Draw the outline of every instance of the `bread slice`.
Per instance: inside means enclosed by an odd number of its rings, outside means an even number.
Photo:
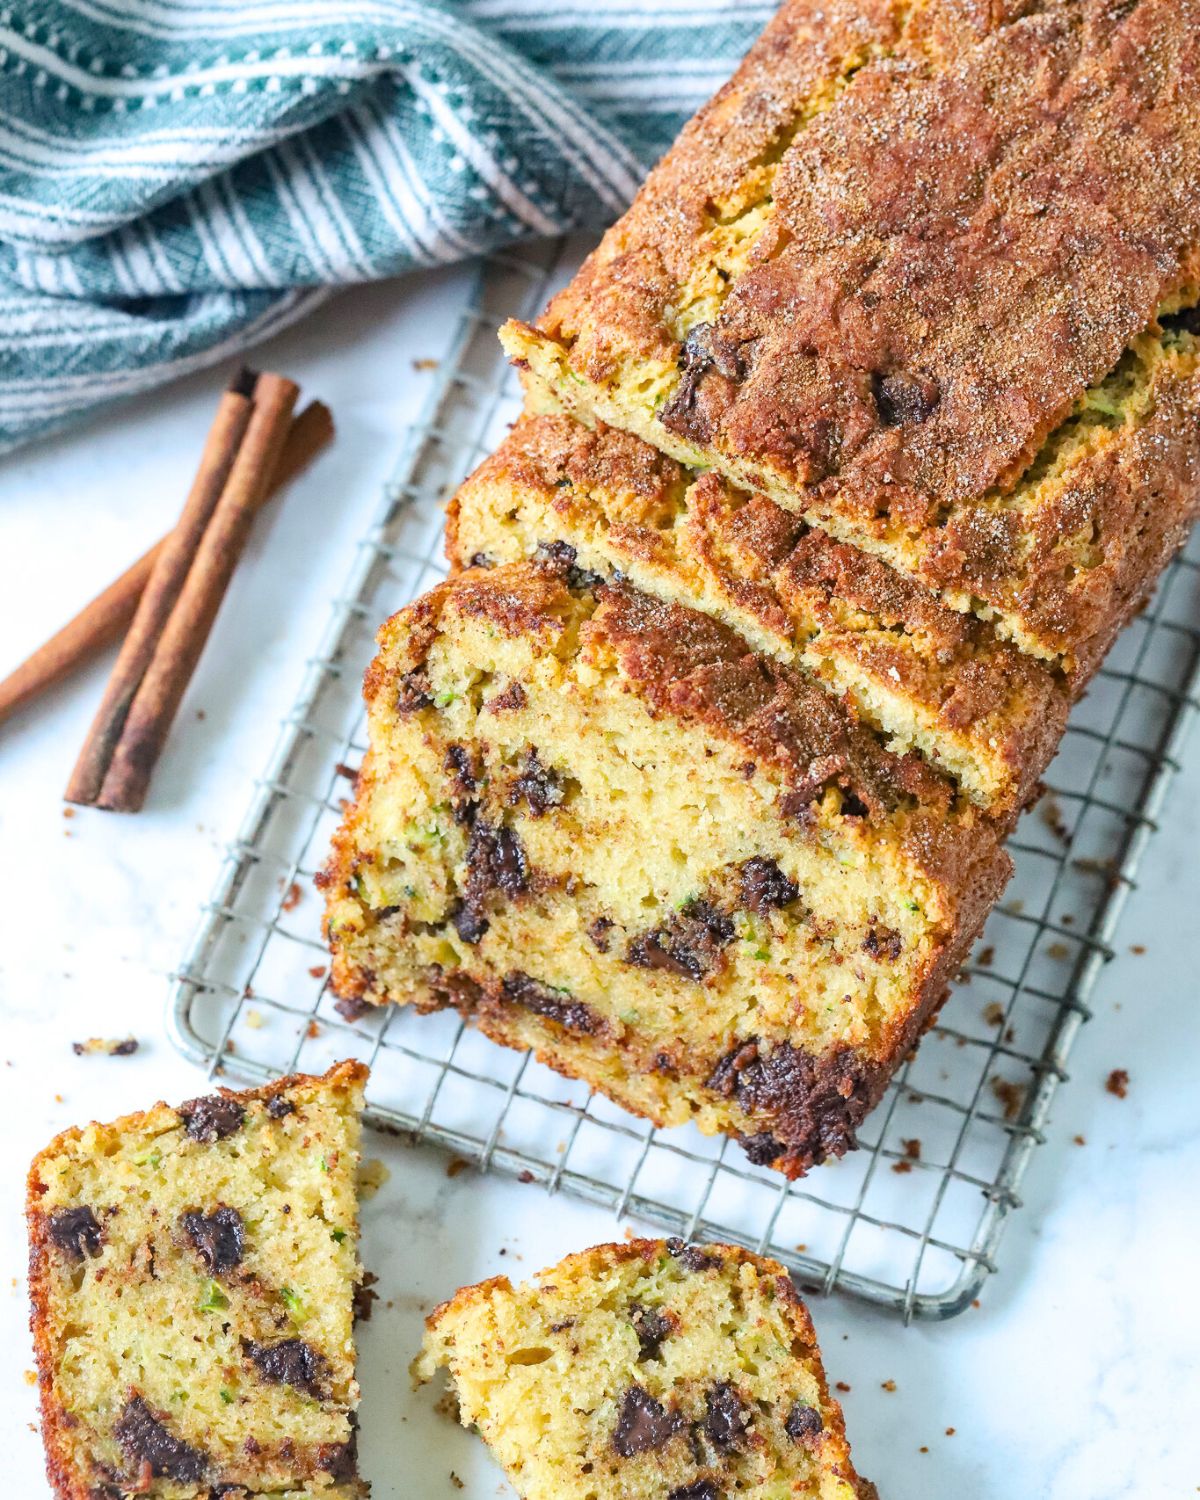
[[[355,1185],[365,1067],[345,1061],[321,1077],[295,1076],[253,1091],[220,1093],[64,1132],[34,1160],[28,1179],[31,1317],[41,1392],[42,1427],[51,1489],[62,1500],[116,1500],[131,1494],[177,1500],[266,1496],[342,1500],[368,1493],[356,1472],[354,1296],[361,1279]]]
[[[412,1370],[418,1384],[446,1369],[463,1424],[477,1429],[523,1500],[867,1500],[877,1492],[854,1472],[839,1405],[829,1394],[811,1319],[780,1264],[731,1246],[635,1239],[574,1254],[515,1289],[504,1276],[462,1290],[428,1317],[423,1349]]]
[[[1071,696],[1062,675],[1000,640],[991,627],[947,608],[933,595],[878,560],[835,540],[763,497],[739,490],[711,470],[699,475],[619,429],[549,413],[526,415],[453,497],[447,515],[447,556],[456,567],[553,555],[566,545],[578,567],[605,577],[622,576],[643,592],[709,613],[740,632],[755,649],[804,668],[834,696],[847,695],[861,719],[880,731],[898,754],[915,750],[954,779],[973,800],[1002,814],[1018,810],[1033,792],[1060,740]]]
[[[898,757],[798,670],[756,655],[722,622],[616,585],[601,587],[563,560],[464,571],[385,624],[366,682],[370,748],[325,876],[333,981],[342,996],[430,1008],[454,1005],[497,1041],[525,1049],[660,1124],[688,1123],[738,1136],[753,1159],[794,1175],[853,1144],[855,1128],[931,1017],[1011,868],[997,826],[915,756]]]
[[[501,334],[507,351],[568,409],[631,431],[685,463],[710,466],[937,590],[949,606],[989,619],[1024,650],[1073,671],[1091,670],[1183,537],[1200,504],[1200,194],[1200,0],[1145,0],[1132,7],[1095,0],[977,6],[961,0],[789,0],[731,80],[689,125],[633,203],[536,327],[511,322]]]

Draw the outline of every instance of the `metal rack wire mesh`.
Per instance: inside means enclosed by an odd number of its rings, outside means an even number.
[[[365,742],[359,686],[378,622],[441,576],[441,501],[515,415],[519,395],[496,346],[494,329],[505,315],[536,313],[571,253],[562,245],[487,260],[422,420],[415,428],[301,690],[173,985],[169,1021],[176,1046],[211,1071],[256,1080],[354,1055],[372,1064],[367,1120],[466,1157],[487,1169],[532,1179],[689,1238],[721,1238],[775,1254],[810,1292],[843,1291],[912,1316],[950,1317],[972,1302],[990,1271],[1032,1150],[1039,1142],[1092,988],[1174,772],[1185,734],[1198,709],[1200,549],[1195,543],[1168,571],[1151,605],[1126,632],[1074,715],[1039,809],[1026,815],[1010,844],[1018,872],[936,1026],[865,1125],[859,1151],[793,1185],[747,1162],[737,1147],[685,1129],[660,1132],[525,1057],[493,1045],[452,1015],[422,1017],[394,1009],[349,1022],[333,1008],[314,898],[301,899],[322,862]]]

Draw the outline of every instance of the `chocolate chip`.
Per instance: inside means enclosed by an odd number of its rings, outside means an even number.
[[[723,1500],[722,1494],[712,1481],[706,1479],[697,1481],[691,1484],[671,1490],[668,1494],[667,1500]]]
[[[732,941],[735,929],[731,919],[704,900],[697,899],[690,902],[663,926],[633,939],[628,946],[624,961],[634,966],[665,971],[699,982],[715,966],[722,948]]]
[[[208,1466],[205,1455],[172,1433],[140,1396],[132,1396],[112,1430],[130,1464],[139,1467],[147,1463],[154,1478],[170,1478],[182,1484],[200,1483]]]
[[[467,858],[469,869],[469,883],[472,879],[485,890],[495,888],[511,898],[528,889],[528,861],[519,836],[507,827],[494,827],[480,823],[474,828],[468,845]]]
[[[681,377],[679,386],[660,411],[659,420],[670,430],[694,436],[699,441],[706,441],[710,435],[707,422],[701,420],[697,408],[697,400],[703,380],[710,370],[730,381],[741,382],[750,372],[758,346],[756,340],[742,345],[717,330],[711,323],[698,323],[689,332],[681,345],[678,361]]]
[[[923,422],[932,414],[940,401],[940,388],[937,380],[930,376],[900,372],[894,372],[887,374],[876,373],[872,377],[872,393],[880,420],[884,427],[904,426]]]
[[[444,755],[444,767],[452,779],[451,799],[456,820],[460,822],[471,822],[474,812],[473,796],[478,785],[470,751],[460,744],[449,744]]]
[[[1184,332],[1200,336],[1200,305],[1183,309],[1174,313],[1159,318],[1160,325],[1164,330]]]
[[[715,1384],[709,1391],[706,1398],[706,1413],[702,1426],[705,1433],[718,1449],[728,1452],[740,1447],[751,1420],[751,1412],[738,1391],[731,1383],[723,1381]]]
[[[179,1107],[178,1113],[184,1122],[187,1136],[201,1143],[210,1144],[234,1134],[242,1125],[245,1113],[243,1106],[234,1099],[220,1095],[211,1095],[187,1101]]]
[[[525,800],[533,817],[540,817],[550,808],[560,806],[564,799],[564,792],[561,782],[555,772],[542,764],[535,748],[530,750],[523,756],[519,774],[511,783],[508,792],[508,804],[514,806]]]
[[[323,1472],[327,1473],[336,1481],[353,1481],[357,1476],[357,1432],[355,1431],[347,1442],[320,1444],[317,1450],[317,1467]]]
[[[416,669],[401,677],[397,685],[395,704],[397,712],[403,715],[411,714],[431,705],[433,701],[429,680],[423,669]]]
[[[572,998],[569,992],[540,983],[521,971],[512,971],[502,981],[502,991],[506,999],[561,1025],[566,1029],[587,1034],[596,1034],[604,1029],[604,1022],[588,1005]]]
[[[686,1426],[685,1418],[676,1410],[667,1410],[639,1385],[632,1385],[625,1391],[612,1440],[613,1447],[621,1457],[630,1457],[646,1452],[659,1450],[678,1432]]]
[[[71,1259],[81,1261],[86,1257],[99,1255],[103,1239],[102,1228],[91,1206],[80,1206],[73,1208],[61,1210],[51,1215],[48,1221],[48,1233],[53,1243]]]
[[[677,1320],[673,1315],[635,1303],[630,1305],[630,1320],[639,1343],[639,1362],[659,1359],[661,1343],[678,1327]]]
[[[755,1061],[758,1055],[759,1045],[757,1038],[750,1038],[734,1044],[718,1062],[706,1081],[706,1086],[713,1089],[726,1099],[731,1098],[736,1091],[738,1075]]]
[[[280,1094],[272,1094],[266,1104],[266,1112],[272,1119],[282,1119],[295,1112],[295,1104],[284,1095]],[[340,1001],[335,1004],[335,1009],[339,1009],[342,1004],[362,1004],[362,1002],[344,1002]]]
[[[786,1153],[787,1147],[768,1131],[751,1136],[738,1136],[739,1143],[751,1163],[755,1165],[768,1166]]]
[[[587,931],[590,939],[595,947],[602,953],[607,953],[609,946],[609,933],[616,923],[611,919],[600,915],[589,924]]]
[[[379,1299],[379,1295],[374,1289],[379,1277],[370,1272],[364,1272],[362,1281],[355,1288],[352,1301],[352,1315],[355,1323],[364,1323],[370,1321],[374,1303]]]
[[[667,1250],[687,1271],[693,1273],[721,1265],[720,1257],[705,1251],[703,1247],[688,1243],[677,1237],[671,1237],[666,1242]]]
[[[596,572],[584,569],[576,565],[577,549],[562,539],[557,541],[539,543],[534,559],[561,576],[569,590],[576,592],[595,589],[603,586],[605,579]]]
[[[367,1015],[374,1007],[368,1002],[358,997],[339,997],[334,1003],[334,1010],[345,1020],[352,1023]]]
[[[210,1216],[197,1211],[184,1212],[180,1220],[181,1226],[190,1239],[202,1262],[211,1276],[223,1275],[239,1265],[243,1257],[245,1240],[244,1222],[237,1210],[226,1206],[219,1206]]]
[[[242,1340],[243,1353],[253,1363],[261,1378],[270,1383],[290,1386],[316,1398],[320,1398],[329,1374],[329,1366],[325,1358],[300,1338],[290,1338],[267,1346],[247,1339]]]
[[[514,678],[506,687],[485,702],[482,706],[492,713],[518,710],[524,706],[527,700],[522,684]]]
[[[741,892],[743,904],[751,911],[764,915],[769,908],[782,908],[797,900],[799,893],[799,887],[787,878],[774,860],[756,855],[741,866]]]
[[[862,950],[875,958],[894,960],[900,957],[903,947],[903,941],[899,933],[885,926],[872,926],[868,931],[861,945]]]
[[[478,551],[471,556],[468,563],[468,567],[491,568],[495,566],[494,560],[486,552]]]
[[[844,790],[842,794],[840,816],[851,818],[864,818],[869,816],[870,810],[868,804],[853,791]]]
[[[794,1442],[801,1443],[807,1442],[820,1435],[823,1430],[823,1421],[820,1411],[814,1407],[797,1401],[792,1407],[784,1423],[785,1432]]]
[[[457,900],[450,909],[448,918],[463,942],[473,945],[479,942],[489,929],[490,923],[479,911],[462,900]]]

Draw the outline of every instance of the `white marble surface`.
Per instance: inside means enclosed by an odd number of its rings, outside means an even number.
[[[335,408],[341,436],[334,451],[260,525],[230,593],[142,815],[130,820],[88,811],[64,820],[60,793],[103,682],[99,666],[0,731],[3,944],[0,948],[0,1131],[6,1165],[0,1176],[0,1400],[6,1418],[5,1495],[45,1495],[26,1327],[22,1201],[24,1164],[54,1131],[69,1123],[195,1092],[201,1077],[170,1052],[160,1025],[166,982],[245,805],[349,561],[354,540],[428,379],[411,361],[440,352],[463,281],[453,273],[349,293],[260,355]],[[1037,1153],[982,1306],[945,1325],[910,1327],[837,1298],[813,1307],[831,1378],[850,1384],[844,1402],[857,1460],[888,1500],[940,1497],[1164,1500],[1200,1492],[1200,1446],[1196,1438],[1200,1317],[1193,1291],[1200,1237],[1200,1114],[1194,1077],[1200,1026],[1194,953],[1200,835],[1200,740],[1196,740],[1119,935],[1120,957],[1108,967],[1053,1114],[1049,1143]],[[391,1167],[391,1180],[365,1210],[366,1252],[386,1301],[363,1331],[364,1465],[379,1500],[508,1494],[475,1440],[434,1414],[431,1394],[410,1395],[405,1372],[425,1309],[460,1283],[500,1272],[525,1274],[569,1250],[625,1232],[608,1214],[524,1186],[446,1173],[445,1158],[374,1137],[368,1148]],[[218,386],[211,376],[197,377],[0,465],[0,673],[4,673],[167,526],[178,507]],[[72,1056],[72,1039],[129,1032],[143,1043],[128,1060]],[[1130,1071],[1129,1097],[1119,1102],[1102,1087],[1112,1067]]]

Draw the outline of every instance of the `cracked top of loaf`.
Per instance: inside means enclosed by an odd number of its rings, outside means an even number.
[[[632,430],[684,460],[707,462],[939,588],[952,606],[991,617],[1028,652],[1065,661],[1093,660],[1132,597],[1139,597],[1194,510],[1200,486],[1200,382],[1191,309],[1200,294],[1200,0],[1048,0],[1047,4],[796,0],[785,5],[729,84],[698,115],[539,326],[508,324],[505,347],[566,404]]]

